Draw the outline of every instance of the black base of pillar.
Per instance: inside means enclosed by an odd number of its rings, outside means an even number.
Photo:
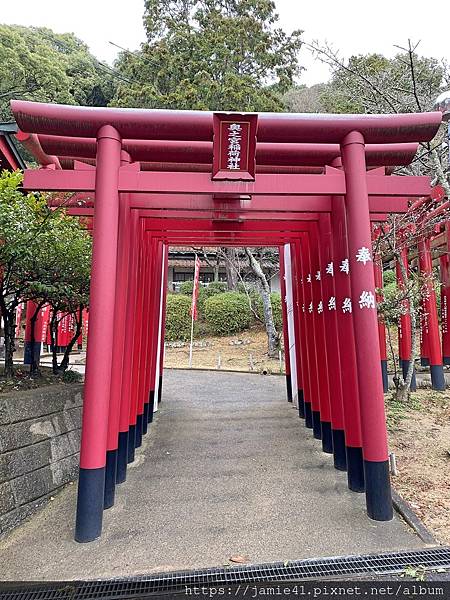
[[[447,366],[450,365],[450,356],[444,356],[443,359],[443,364]]]
[[[105,480],[104,499],[104,509],[110,508],[114,505],[115,497],[115,491],[117,468],[117,450],[108,450],[106,454]]]
[[[163,379],[161,374],[159,377],[158,388],[158,403],[161,403],[162,401],[162,383]]]
[[[312,413],[313,427],[313,435],[315,439],[322,439],[321,423],[320,418],[320,412],[318,411],[313,411]]]
[[[384,394],[388,392],[389,385],[388,378],[388,365],[387,360],[381,360],[381,364],[382,380]]]
[[[290,374],[286,374],[285,376],[286,380],[286,386],[287,398],[288,402],[292,402],[293,401],[292,394],[292,385],[291,376]]]
[[[333,429],[332,432],[333,454],[334,458],[334,467],[338,470],[345,471],[347,468],[346,452],[345,443],[345,434],[343,430],[337,430]]]
[[[347,472],[348,488],[352,491],[360,493],[365,492],[364,465],[362,448],[358,447],[350,447],[346,446],[347,464]]]
[[[305,419],[305,426],[310,429],[314,428],[313,427],[313,423],[312,410],[311,404],[312,403],[304,401]]]
[[[422,356],[420,360],[421,366],[430,366],[430,363],[428,358],[423,357]]]
[[[120,430],[118,438],[117,464],[116,479],[117,485],[126,481],[127,468],[128,458],[128,431],[122,432]]]
[[[408,360],[401,360],[402,376],[404,381],[406,381],[406,379],[410,363],[410,361]],[[416,373],[414,368],[410,388],[411,391],[416,391],[417,387],[416,380]]]
[[[154,411],[154,390],[149,391],[149,401],[148,405],[149,405],[148,419],[148,423],[152,423],[153,419]]]
[[[79,473],[77,509],[75,533],[75,541],[83,543],[92,541],[101,536],[104,500],[105,467],[101,468],[91,469],[80,468]]]
[[[127,459],[128,463],[132,463],[135,459],[135,455],[136,433],[136,425],[130,425],[128,433],[128,455]]]
[[[332,435],[331,422],[321,422],[322,440],[322,451],[328,454],[333,454],[333,446]]]
[[[431,365],[430,368],[432,387],[433,390],[444,391],[446,387],[444,373],[442,365]]]
[[[390,521],[393,517],[393,509],[389,471],[389,460],[375,462],[364,460],[364,468],[366,488],[366,504],[368,516],[373,520],[382,521]]]
[[[143,421],[143,414],[139,414],[137,415],[136,428],[136,436],[135,447],[138,448],[142,445],[142,441]]]
[[[142,434],[144,435],[147,433],[148,429],[148,415],[149,405],[147,401],[146,403],[144,403],[143,417],[142,428]]]
[[[305,418],[305,410],[304,393],[302,389],[298,389],[298,409],[299,417],[301,418]]]

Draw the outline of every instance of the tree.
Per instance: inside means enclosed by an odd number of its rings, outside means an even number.
[[[15,311],[19,303],[28,299],[30,289],[29,285],[32,278],[32,265],[35,255],[39,250],[39,237],[44,234],[47,224],[45,217],[45,203],[32,194],[24,195],[18,190],[22,180],[21,172],[11,173],[4,171],[0,176],[0,309],[4,324],[5,344],[5,374],[8,378],[13,376],[13,360],[15,333]]]
[[[285,93],[283,97],[283,102],[285,107],[289,112],[306,113],[319,113],[326,112],[322,99],[322,95],[327,90],[327,84],[323,84],[322,83],[308,87],[304,85],[292,88]]]
[[[0,176],[0,310],[4,321],[5,343],[5,377],[13,377],[13,355],[15,348],[15,311],[19,303],[33,299],[40,307],[45,303],[51,304],[56,311],[61,307],[67,312],[76,312],[79,306],[87,304],[90,267],[91,240],[88,232],[83,229],[77,219],[66,216],[63,209],[53,210],[47,206],[46,197],[33,194],[23,194],[20,190],[23,175],[19,172],[9,173],[5,171]]]
[[[53,212],[46,238],[40,245],[40,252],[36,259],[36,283],[31,288],[30,292],[34,293],[40,304],[49,304],[52,309],[52,315],[50,323],[50,332],[53,351],[53,370],[55,374],[65,371],[69,365],[70,354],[81,332],[82,324],[82,310],[89,304],[89,296],[92,244],[92,239],[88,231],[83,228],[78,219],[67,216],[63,208]],[[58,323],[65,315],[70,315],[74,318],[75,329],[59,365],[56,349],[58,345]]]
[[[276,26],[278,18],[273,0],[150,0],[146,0],[144,19],[148,40],[137,53],[123,52],[115,65],[127,82],[119,85],[113,103],[119,106],[132,106],[157,108],[244,111],[282,111],[281,94],[290,87],[301,70],[297,58],[301,43],[301,31],[294,31],[290,36]]]
[[[245,248],[251,269],[257,278],[259,285],[263,308],[264,319],[268,341],[268,357],[276,357],[276,353],[278,349],[280,336],[276,330],[274,321],[270,291],[269,285],[263,271],[260,263],[256,259],[251,248]]]
[[[0,25],[0,120],[11,120],[9,101],[14,98],[39,101],[94,106],[106,106],[114,93],[113,74],[110,68],[97,61],[84,43],[70,33],[58,34],[47,28],[26,27],[15,25]]]
[[[320,100],[326,111],[341,113],[397,113],[422,112],[433,109],[434,102],[438,95],[450,86],[450,69],[446,61],[433,58],[420,56],[417,51],[418,44],[414,45],[409,39],[406,49],[398,46],[399,52],[394,58],[389,59],[379,54],[373,54],[353,56],[346,60],[342,59],[339,54],[329,47],[314,43],[308,46],[319,59],[329,65],[332,71],[331,81],[320,95]],[[443,186],[448,197],[450,195],[448,155],[446,140],[447,132],[444,124],[432,142],[421,144],[418,154],[410,166],[397,169],[398,174],[406,173],[420,175],[431,175],[434,182]]]

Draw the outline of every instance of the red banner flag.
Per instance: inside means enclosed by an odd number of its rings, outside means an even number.
[[[41,342],[45,344],[47,340],[47,332],[49,324],[50,316],[50,304],[46,304],[42,307],[41,311],[42,319],[42,327]]]
[[[199,282],[200,260],[196,255],[195,262],[195,267],[193,287],[192,300],[191,311],[191,315],[195,321],[198,316],[197,309],[197,303],[199,291]]]

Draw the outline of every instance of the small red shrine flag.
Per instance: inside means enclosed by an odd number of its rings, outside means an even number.
[[[197,309],[197,303],[199,291],[199,278],[200,264],[200,260],[196,254],[195,261],[195,267],[193,287],[192,300],[191,311],[191,315],[195,321],[198,316]]]

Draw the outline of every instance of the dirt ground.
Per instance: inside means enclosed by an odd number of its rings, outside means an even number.
[[[395,402],[388,401],[388,422],[390,451],[395,453],[398,471],[398,475],[392,477],[393,485],[403,498],[409,502],[414,510],[437,539],[443,543],[450,544],[450,392],[434,392],[430,390],[420,390],[413,394],[406,408]]]
[[[260,330],[250,330],[243,333],[225,337],[203,337],[194,341],[192,367],[199,369],[203,368],[227,370],[258,372],[277,373],[284,372],[284,356],[280,367],[280,358],[273,359],[269,358],[267,352],[267,336],[265,332]],[[189,368],[189,341],[180,346],[173,347],[180,342],[166,344],[164,366],[170,368]]]

